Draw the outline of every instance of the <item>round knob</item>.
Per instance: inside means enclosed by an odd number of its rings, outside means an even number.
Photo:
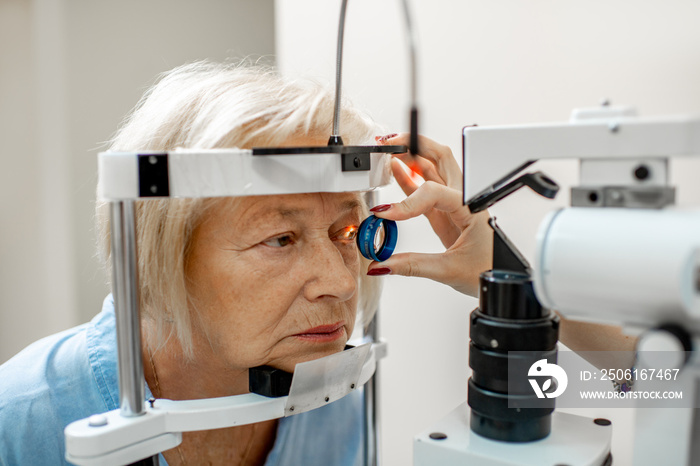
[[[644,367],[658,369],[679,369],[684,366],[689,356],[689,351],[691,351],[691,340],[686,331],[679,327],[675,326],[665,326],[648,331],[641,336],[637,346],[637,365]]]

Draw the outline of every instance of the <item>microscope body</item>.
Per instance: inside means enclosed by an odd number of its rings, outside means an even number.
[[[556,384],[540,385],[539,377],[528,377],[538,365],[556,365],[559,318],[548,309],[542,306],[535,295],[530,268],[525,260],[491,218],[490,224],[494,231],[494,269],[481,274],[479,307],[470,315],[469,364],[473,372],[468,382],[468,400],[435,425],[414,439],[414,466],[455,466],[469,464],[488,466],[570,465],[575,466],[607,466],[612,464],[611,447],[612,428],[609,421],[555,412]],[[546,388],[538,392],[533,390],[534,386]]]
[[[675,187],[669,184],[669,158],[700,155],[700,117],[638,118],[632,108],[607,106],[574,111],[568,123],[495,127],[467,127],[464,131],[464,202],[496,193],[527,167],[541,159],[578,159],[580,163],[580,183],[571,189],[571,207],[551,212],[540,226],[531,274],[536,297],[544,308],[554,309],[570,319],[620,325],[627,334],[639,336],[637,364],[643,368],[647,352],[661,350],[677,355],[675,365],[680,375],[674,385],[692,400],[697,399],[698,364],[696,354],[700,322],[700,211],[675,209]],[[590,419],[554,411],[551,417],[551,433],[539,441],[515,443],[483,437],[470,428],[475,411],[466,402],[430,429],[414,439],[415,465],[441,464],[528,465],[605,465],[613,460],[609,455],[612,426],[601,427]],[[636,409],[634,435],[633,464],[645,466],[658,464],[691,465],[700,463],[699,432],[694,408],[664,409],[662,402],[657,408]],[[645,390],[650,381],[637,380],[634,390]],[[501,179],[499,168],[518,167]],[[483,190],[486,181],[500,179]]]

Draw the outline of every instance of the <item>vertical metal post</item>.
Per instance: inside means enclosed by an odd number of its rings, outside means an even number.
[[[339,128],[340,122],[341,100],[342,61],[343,55],[343,47],[344,35],[345,19],[347,7],[347,0],[342,0],[338,32],[336,63],[336,75],[335,98],[333,124],[333,132],[331,137],[329,140],[329,145],[341,145],[343,144]]]
[[[138,258],[137,254],[135,204],[134,200],[125,200],[110,202],[112,277],[112,290],[115,306],[117,341],[119,390],[121,414],[126,417],[137,416],[144,414],[145,385],[142,356],[139,302],[138,271]],[[159,466],[159,456],[155,455],[133,463],[131,466]]]
[[[364,386],[365,431],[365,450],[365,466],[379,466],[381,462],[381,447],[380,428],[379,405],[379,383],[378,379],[379,371],[379,360],[374,375]],[[379,326],[378,321],[379,309],[377,309],[374,316],[367,329],[365,336],[370,338],[373,343],[379,340]],[[366,200],[370,206],[375,205],[378,197],[376,192],[373,191],[366,194]]]
[[[142,356],[139,307],[138,264],[136,238],[135,204],[133,200],[111,201],[110,207],[111,227],[112,288],[115,305],[118,357],[118,373],[121,414],[126,417],[144,414],[145,387]]]
[[[379,368],[379,362],[377,362],[377,367],[373,376],[364,386],[365,430],[365,462],[366,466],[379,466],[381,461],[380,422],[378,401],[379,397],[379,384],[378,380]],[[374,318],[370,324],[367,334],[373,341],[377,341],[378,335],[378,321],[376,313]]]

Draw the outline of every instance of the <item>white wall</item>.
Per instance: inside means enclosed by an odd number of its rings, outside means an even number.
[[[24,318],[30,310],[42,311],[47,303],[35,289],[41,287],[44,282],[41,272],[43,268],[42,234],[46,226],[42,224],[40,213],[42,207],[40,171],[41,165],[37,154],[38,146],[33,129],[36,125],[34,90],[33,56],[31,26],[33,20],[29,4],[21,0],[0,2],[0,139],[2,143],[0,178],[0,352],[0,361],[4,361],[10,349],[19,349],[22,340],[16,327],[23,326],[30,327],[38,332],[47,331],[43,319]]]
[[[657,115],[700,111],[700,3],[693,0],[643,1],[637,0],[531,1],[411,0],[419,37],[420,96],[422,103],[422,133],[452,147],[453,152],[461,161],[461,127],[470,124],[486,125],[567,120],[573,107],[594,106],[607,97],[615,103],[636,105],[642,115]],[[389,358],[382,363],[382,415],[385,465],[411,465],[413,435],[426,429],[466,398],[468,327],[468,315],[477,302],[446,287],[418,279],[390,277],[385,281],[381,322],[382,334],[389,340]],[[349,2],[344,69],[344,94],[363,107],[390,132],[407,130],[408,68],[403,26],[398,0],[354,0]],[[312,75],[333,82],[339,0],[277,0],[277,46],[279,67],[288,75]],[[556,205],[566,205],[568,188],[577,178],[577,165],[567,160],[539,165],[564,187],[558,201],[547,202],[526,191],[513,196],[493,210],[500,224],[527,256],[532,257],[536,228],[544,214]],[[423,218],[400,225],[399,250],[432,252],[443,250]],[[587,413],[611,418],[616,426],[612,447],[616,465],[630,465],[632,410]],[[672,177],[686,184],[678,192],[681,205],[700,200],[700,160],[675,163]],[[400,190],[394,186],[381,194],[382,202],[401,200]]]
[[[278,0],[274,3],[260,0],[169,2],[163,0],[107,2],[80,0],[3,0],[0,10],[0,201],[0,363],[37,338],[83,321],[98,311],[107,287],[94,255],[92,207],[95,178],[95,154],[157,73],[194,59],[231,57],[278,52],[278,63],[287,75],[310,74],[332,81],[339,0]],[[565,120],[573,107],[597,104],[601,98],[637,105],[643,115],[693,112],[700,109],[700,29],[696,27],[700,4],[692,0],[643,1],[469,0],[412,1],[419,36],[423,133],[451,146],[459,157],[462,125],[476,123],[481,125]],[[425,280],[389,277],[383,299],[382,333],[390,342],[390,356],[382,365],[384,459],[387,465],[410,465],[412,436],[425,429],[466,398],[468,315],[476,301]],[[407,63],[398,0],[352,0],[348,13],[344,92],[392,131],[407,129]],[[522,192],[495,209],[501,224],[527,255],[532,255],[535,229],[545,211],[566,201],[565,195],[553,205]],[[441,251],[423,218],[401,225],[401,250]],[[565,186],[576,178],[576,166],[554,161],[541,167]],[[613,439],[616,464],[628,464],[631,439],[622,428]],[[674,177],[688,181],[700,172],[700,163],[676,163]],[[680,190],[681,204],[700,199],[700,182]],[[381,194],[386,202],[401,199],[400,191],[394,187]],[[617,424],[629,423],[630,413],[608,413]]]
[[[208,58],[219,60],[265,55],[274,60],[274,3],[269,0],[202,0],[195,2],[157,0],[112,2],[81,0],[7,0],[0,2],[0,138],[2,142],[0,180],[0,364],[34,340],[86,320],[98,312],[108,291],[104,274],[97,260],[93,226],[93,207],[96,182],[96,154],[157,74],[189,61]]]

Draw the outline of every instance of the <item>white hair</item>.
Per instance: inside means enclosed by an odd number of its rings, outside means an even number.
[[[144,95],[109,144],[112,151],[168,151],[178,147],[203,149],[222,148],[242,148],[284,146],[292,139],[311,138],[324,141],[331,135],[334,98],[330,89],[312,81],[284,79],[271,67],[214,63],[206,61],[181,66],[165,73]],[[186,356],[193,357],[191,327],[193,306],[187,290],[185,270],[192,234],[206,212],[219,200],[166,198],[136,201],[140,305],[142,318],[151,318],[156,325],[156,340],[148,343],[159,349],[172,334],[177,337]],[[380,129],[374,122],[347,102],[343,102],[340,125],[342,137],[346,144],[367,144]],[[369,324],[377,308],[380,282],[361,273],[359,279],[358,323],[364,327]],[[111,270],[109,213],[107,202],[97,201],[97,225],[101,254],[107,270]],[[370,261],[361,258],[366,269]]]

